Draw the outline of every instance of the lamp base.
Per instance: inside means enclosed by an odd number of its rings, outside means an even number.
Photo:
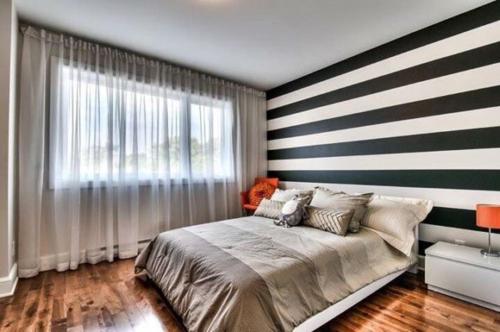
[[[500,252],[496,251],[489,251],[485,249],[483,249],[479,252],[481,252],[482,256],[487,257],[500,257]]]

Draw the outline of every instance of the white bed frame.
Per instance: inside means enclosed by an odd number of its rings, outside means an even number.
[[[315,330],[355,305],[406,272],[417,273],[418,259],[417,261],[405,270],[398,271],[390,274],[371,283],[351,294],[342,300],[334,304],[322,311],[310,317],[299,325],[292,331],[297,332],[309,332]],[[415,242],[412,249],[413,255],[418,258],[418,225],[414,228]]]

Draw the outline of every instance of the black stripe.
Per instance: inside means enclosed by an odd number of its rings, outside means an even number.
[[[267,150],[268,160],[312,158],[342,156],[405,153],[433,151],[462,150],[469,149],[492,148],[500,147],[500,127],[491,127],[487,128],[472,129],[453,131],[384,138],[368,140],[316,145],[274,150]]]
[[[500,86],[493,87],[470,91],[429,99],[377,109],[319,121],[268,131],[267,136],[268,140],[320,133],[325,132],[391,122],[445,114],[496,106],[500,106]]]
[[[425,254],[425,250],[434,244],[435,243],[419,240],[418,254],[424,256]]]
[[[321,170],[317,171],[299,170],[297,171],[268,171],[268,176],[273,177],[277,177],[282,181],[308,182],[315,183],[332,183],[389,186],[408,187],[482,190],[495,191],[500,190],[500,170],[358,170],[354,171],[344,170]]]
[[[268,119],[273,119],[323,106],[332,104],[375,93],[427,80],[484,66],[500,62],[500,42],[492,44],[443,58],[412,67],[335,90],[305,99],[270,110],[266,112]]]
[[[475,210],[458,209],[452,208],[438,207],[434,207],[427,217],[424,223],[429,224],[448,227],[452,227],[469,230],[487,232],[487,229],[476,226],[476,214]],[[491,230],[495,233],[500,234],[500,230]]]
[[[487,233],[487,229],[476,227],[475,224],[475,211],[473,210],[452,209],[448,208],[439,208],[435,207],[427,218],[424,223],[441,226],[458,228],[468,230],[473,230],[482,232]],[[419,255],[425,255],[425,250],[434,244],[433,242],[419,240]],[[492,230],[492,233],[500,234],[500,230]],[[433,217],[432,215],[436,216],[439,215],[439,220],[437,217]],[[428,222],[431,218],[435,220]],[[437,220],[437,224],[433,222]],[[485,236],[485,242],[486,240],[486,234]],[[466,237],[464,240],[467,241]]]
[[[316,83],[345,73],[385,59],[449,37],[496,21],[500,19],[500,3],[494,2],[433,25],[397,39],[352,57],[310,74],[267,91],[267,100]]]

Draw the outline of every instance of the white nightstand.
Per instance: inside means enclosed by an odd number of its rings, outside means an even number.
[[[426,249],[425,266],[425,281],[429,289],[492,309],[496,311],[500,311],[500,257],[483,257],[480,253],[480,249],[443,242],[439,242]]]

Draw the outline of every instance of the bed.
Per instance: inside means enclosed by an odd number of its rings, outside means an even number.
[[[374,232],[364,227],[360,232],[343,237],[327,232],[304,226],[285,228],[274,225],[272,219],[251,216],[183,228],[161,233],[141,252],[136,261],[136,272],[146,271],[147,275],[160,289],[189,331],[311,331],[325,323],[414,266],[416,262],[416,253],[406,257],[390,246]]]

